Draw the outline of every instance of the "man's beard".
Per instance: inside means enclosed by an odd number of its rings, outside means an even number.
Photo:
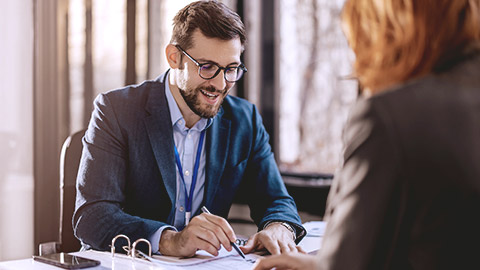
[[[211,118],[215,116],[218,112],[223,101],[226,95],[225,91],[218,91],[213,87],[198,87],[192,90],[192,89],[187,90],[179,89],[182,96],[188,106],[194,113],[203,118]],[[200,95],[204,95],[200,92],[200,88],[207,92],[219,94],[220,102],[217,104],[213,105],[206,103],[202,104]]]

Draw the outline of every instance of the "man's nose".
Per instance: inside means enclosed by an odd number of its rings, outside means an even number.
[[[223,91],[226,87],[227,83],[224,76],[224,70],[220,70],[219,74],[215,77],[211,79],[210,80],[210,84],[217,89]]]

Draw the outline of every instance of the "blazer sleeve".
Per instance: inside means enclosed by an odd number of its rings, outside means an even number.
[[[295,229],[297,238],[296,239],[297,244],[303,238],[306,232],[301,223],[294,200],[288,193],[275,161],[269,142],[269,137],[263,125],[261,117],[254,105],[254,108],[252,117],[253,121],[253,132],[254,136],[251,156],[247,164],[245,175],[245,179],[254,186],[251,190],[254,199],[249,201],[252,219],[259,225],[259,229],[262,229],[267,222],[272,221],[282,221],[287,222]]]
[[[398,180],[401,173],[400,166],[400,153],[393,120],[389,118],[387,108],[383,108],[369,100],[364,100],[357,103],[351,114],[351,118],[345,129],[345,139],[346,147],[344,155],[344,165],[336,176],[329,195],[327,210],[327,228],[319,255],[321,269],[390,269],[389,263],[392,255],[391,247],[395,246],[398,239],[398,227],[404,211],[402,183]]]
[[[121,233],[126,235],[133,241],[139,238],[147,238],[166,223],[142,218],[125,213],[122,208],[125,201],[126,178],[128,173],[127,162],[127,144],[126,135],[119,124],[114,107],[106,94],[100,94],[94,102],[94,109],[90,123],[83,140],[83,150],[77,178],[77,190],[76,205],[73,220],[73,226],[76,237],[80,239],[84,246],[100,250],[108,250],[113,237]]]

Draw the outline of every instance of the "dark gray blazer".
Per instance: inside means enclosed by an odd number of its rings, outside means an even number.
[[[367,99],[359,100],[353,110],[345,132],[346,148],[344,155],[344,167],[334,181],[328,201],[328,224],[319,259],[323,269],[480,269],[480,56],[475,52],[447,71],[413,81]]]
[[[99,95],[95,101],[95,108],[87,131],[83,140],[83,151],[77,181],[77,198],[73,224],[76,236],[81,240],[84,246],[102,250],[108,250],[112,238],[118,234],[126,234],[133,241],[139,238],[148,238],[162,226],[173,223],[176,194],[176,176],[172,124],[165,94],[165,83],[166,73],[154,81],[148,81],[136,86],[131,86]],[[245,190],[243,195],[250,206],[252,218],[260,228],[269,220],[282,220],[291,223],[297,230],[299,241],[304,232],[294,201],[288,194],[275,162],[269,143],[269,137],[263,126],[261,118],[255,106],[245,100],[228,95],[213,123],[207,130],[205,139],[206,159],[206,171],[204,204],[212,213],[226,218],[234,198],[240,190]]]

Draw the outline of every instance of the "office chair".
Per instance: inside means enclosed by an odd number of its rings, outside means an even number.
[[[76,179],[83,146],[82,145],[82,139],[86,130],[81,130],[69,136],[65,141],[62,147],[60,159],[60,180],[59,184],[60,196],[59,235],[59,242],[53,242],[41,243],[39,246],[39,255],[60,252],[71,252],[80,250],[81,246],[80,242],[74,235],[72,224],[72,219],[75,206],[76,194]]]

